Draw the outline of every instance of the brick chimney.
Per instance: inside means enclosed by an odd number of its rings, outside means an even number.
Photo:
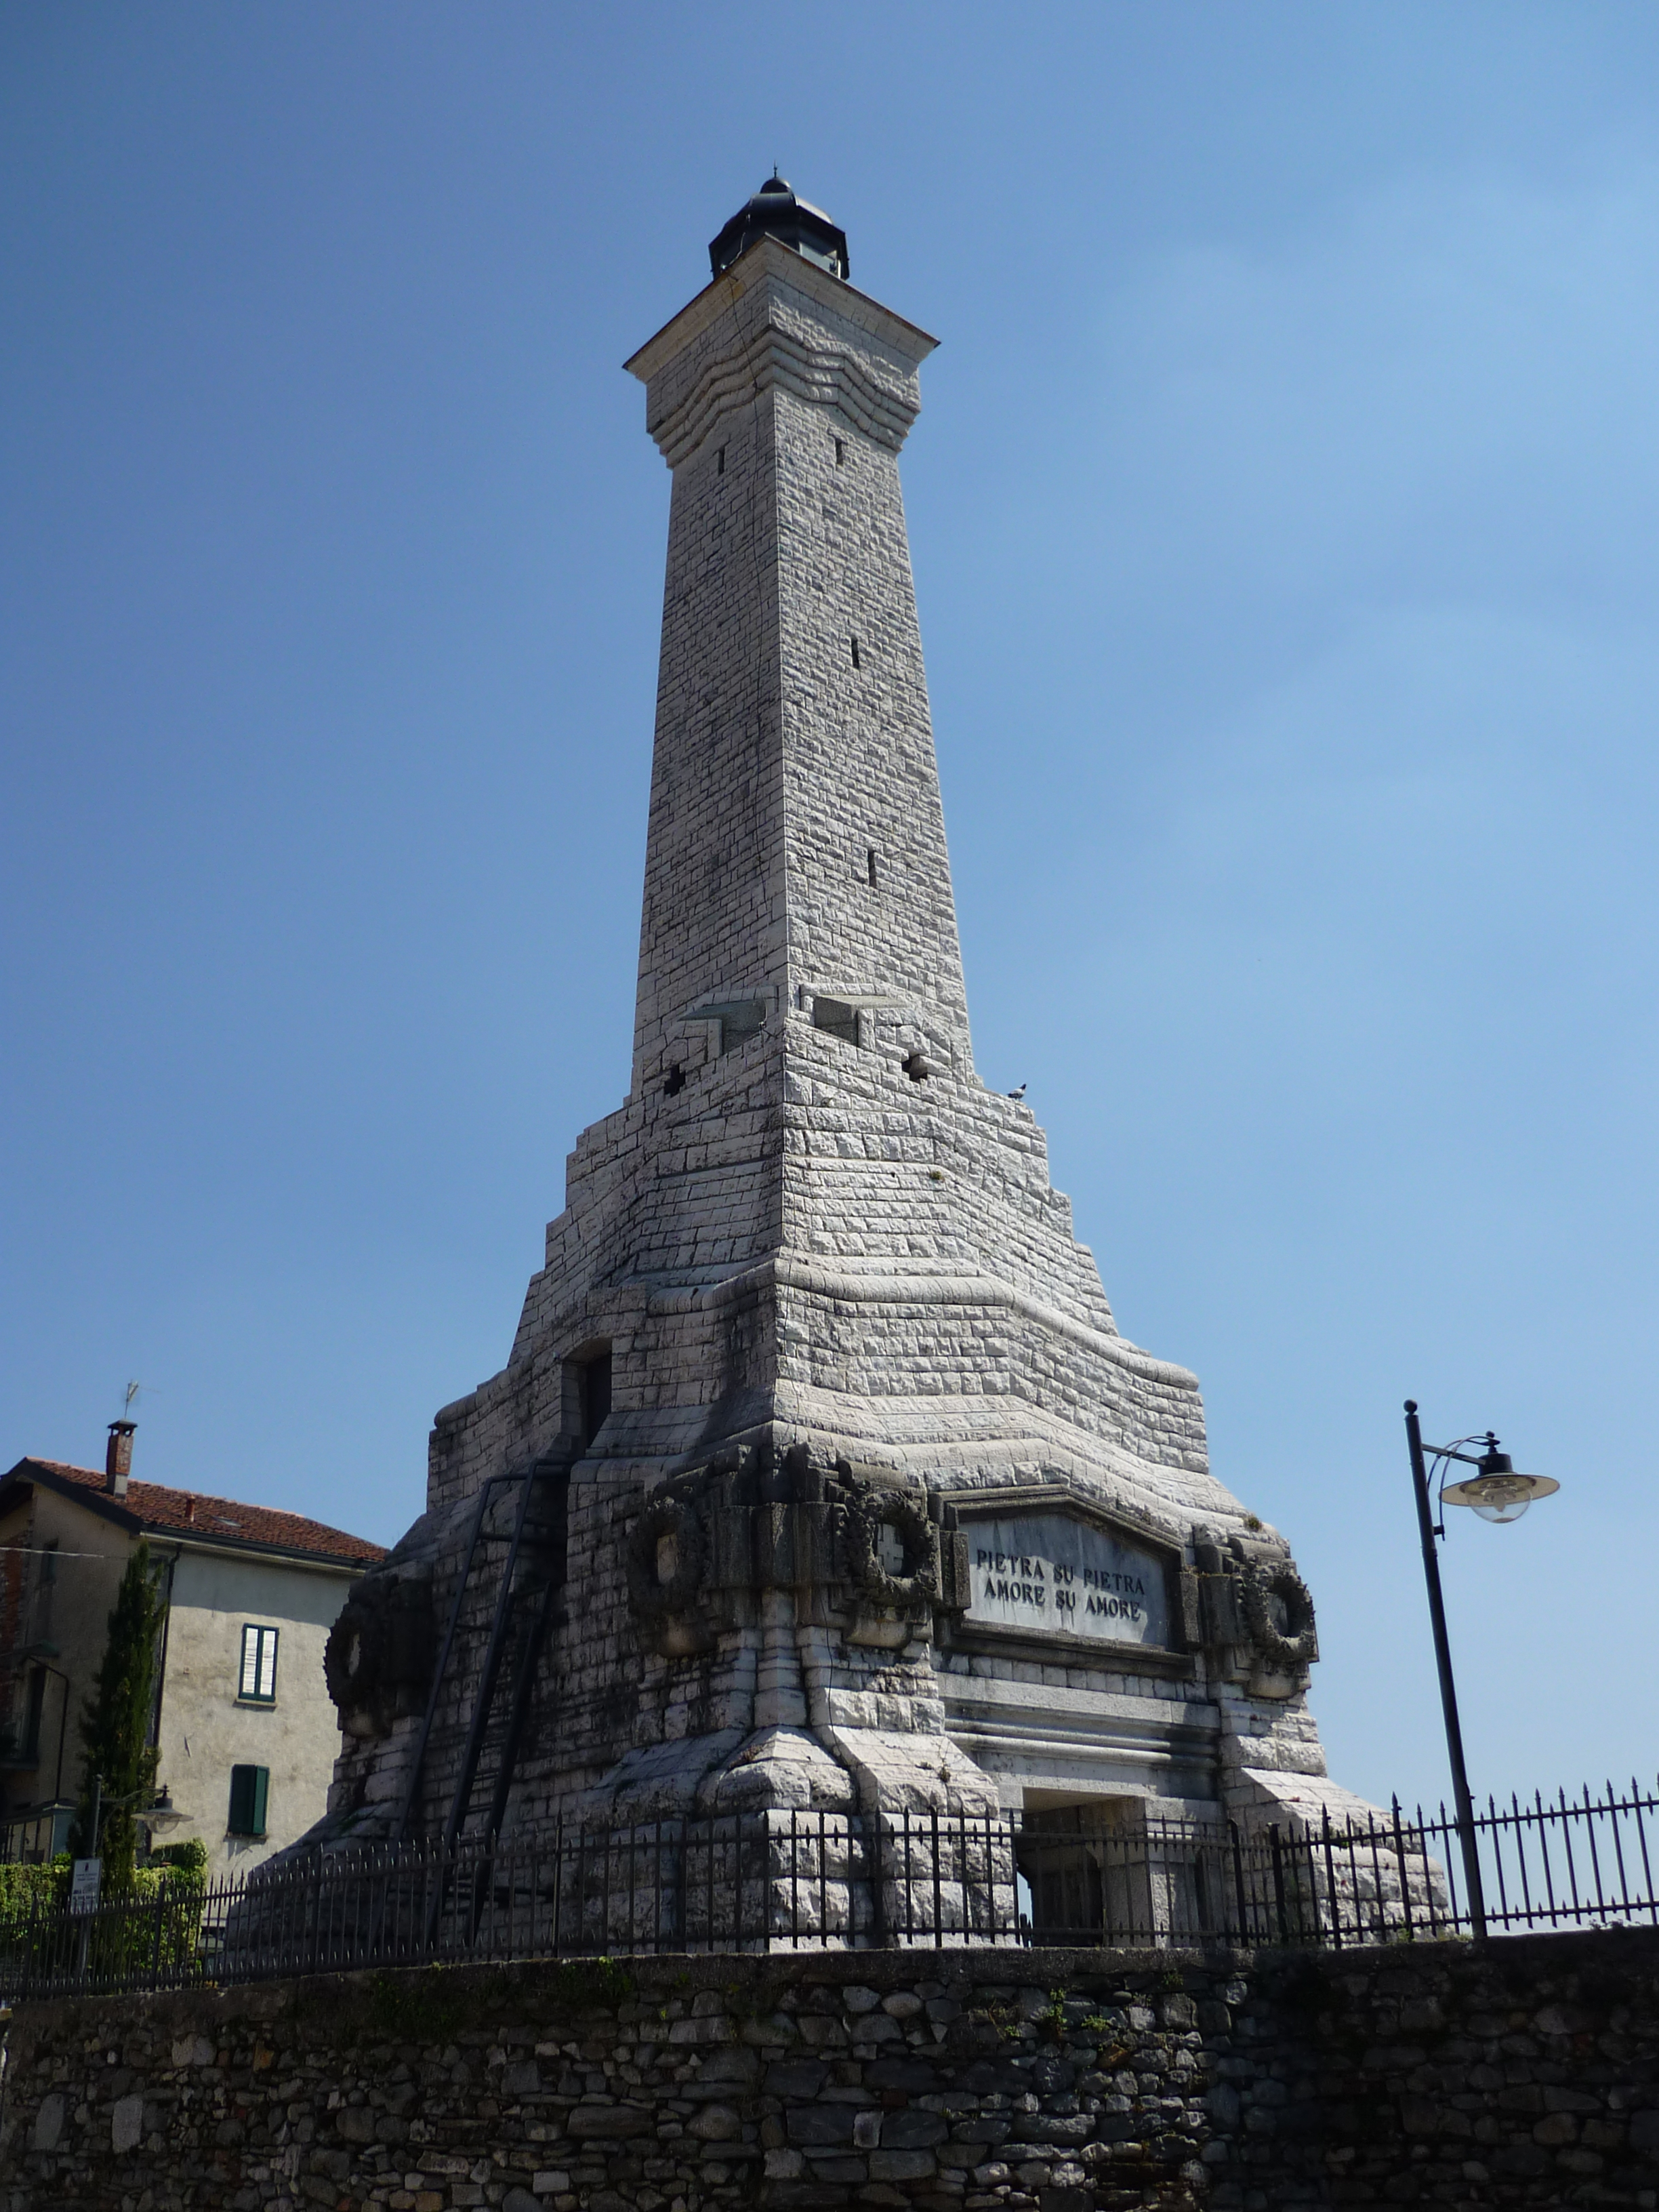
[[[106,1492],[117,1498],[125,1498],[127,1490],[132,1456],[132,1440],[137,1425],[125,1419],[110,1423],[106,1465]]]

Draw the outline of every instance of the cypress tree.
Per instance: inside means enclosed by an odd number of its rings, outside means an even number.
[[[141,1538],[127,1565],[108,1621],[107,1640],[94,1694],[87,1702],[80,1729],[87,1765],[70,1842],[75,1856],[102,1855],[106,1891],[130,1886],[134,1869],[137,1838],[134,1807],[147,1799],[154,1784],[158,1753],[149,1741],[165,1607],[161,1589],[152,1571],[146,1540]],[[102,1778],[100,1843],[93,1837],[94,1776]]]

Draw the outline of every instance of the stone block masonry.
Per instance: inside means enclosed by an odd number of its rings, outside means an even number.
[[[341,1630],[335,1670],[346,1741],[324,1821],[301,1844],[495,1838],[530,1849],[568,1823],[810,1804],[877,1819],[926,1809],[1084,1814],[1114,1836],[1166,1812],[1258,1826],[1349,1818],[1357,1802],[1329,1784],[1307,1699],[1314,1609],[1284,1541],[1211,1471],[1197,1377],[1124,1341],[1032,1110],[976,1074],[899,469],[934,339],[795,246],[796,202],[780,182],[744,216],[745,246],[628,362],[672,479],[631,1079],[623,1103],[579,1136],[505,1368],[435,1418],[425,1507]],[[1127,1545],[1163,1589],[1156,1632],[1075,1638],[1046,1586],[1067,1558]],[[1031,1559],[1021,1615],[945,1573],[937,1540],[1016,1515]],[[428,1619],[425,1669],[387,1658],[387,1620]],[[742,1485],[747,1535],[730,1551],[730,1480]],[[828,1514],[823,1544],[781,1534]]]
[[[1244,2212],[1396,2203],[1460,2207],[1659,2207],[1659,1930],[1608,1932],[1279,1956],[954,1951],[686,1959],[345,1978],[146,1999],[89,1999],[21,2009],[9,2021],[0,2132],[0,2212],[217,2212],[367,2211],[714,2212],[714,2208],[909,2207],[929,2212]]]

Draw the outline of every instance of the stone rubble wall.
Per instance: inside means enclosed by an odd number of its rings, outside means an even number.
[[[714,2212],[714,2208],[912,2207],[928,2212],[1279,2212],[1279,2207],[1407,2203],[1462,2207],[1659,2206],[1659,1930],[1609,1931],[1335,1954],[1239,1956],[963,1950],[643,1960],[345,1977],[234,1990],[24,2006],[10,2019],[0,2132],[0,2212],[198,2212],[198,2208],[389,2212]]]

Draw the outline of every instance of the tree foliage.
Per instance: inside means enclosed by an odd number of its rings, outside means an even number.
[[[87,1764],[70,1842],[75,1856],[102,1856],[105,1892],[131,1887],[137,1834],[133,1809],[147,1801],[154,1786],[157,1754],[149,1740],[166,1602],[150,1562],[147,1541],[141,1538],[127,1565],[108,1621],[107,1640],[94,1695],[87,1702],[80,1729]],[[93,1837],[95,1778],[101,1778],[100,1837]]]

